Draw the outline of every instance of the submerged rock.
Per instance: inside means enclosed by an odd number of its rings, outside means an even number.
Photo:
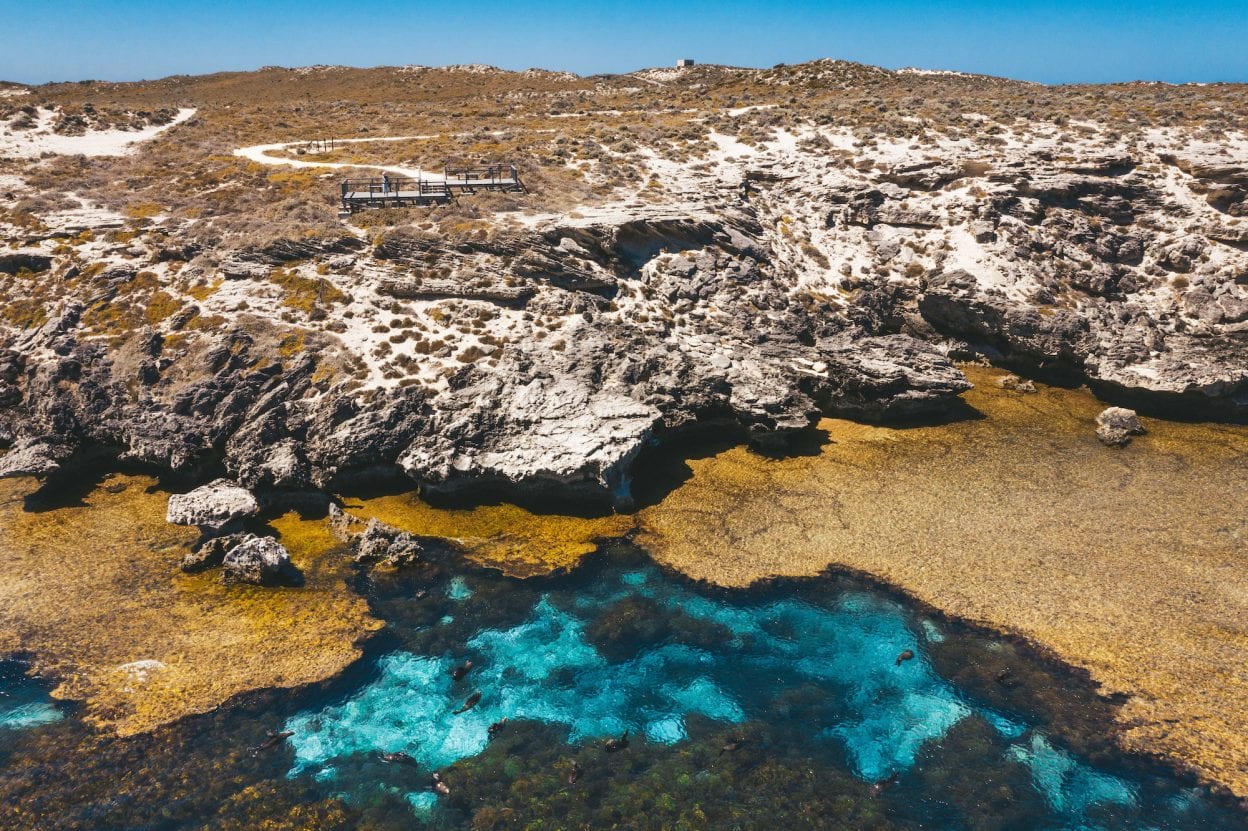
[[[1132,435],[1142,435],[1145,431],[1140,423],[1136,411],[1118,407],[1110,407],[1101,412],[1097,417],[1097,436],[1100,441],[1108,446],[1124,446],[1130,442]]]
[[[251,535],[240,533],[235,533],[222,536],[210,537],[188,551],[181,560],[180,567],[184,572],[195,573],[222,565],[226,554],[235,547],[248,539]]]
[[[349,544],[352,551],[352,558],[356,563],[369,565],[378,564],[395,567],[409,565],[427,558],[434,553],[434,548],[444,548],[449,544],[444,540],[434,537],[425,537],[405,531],[383,522],[376,518],[370,518],[367,522],[343,511],[337,505],[330,503],[328,514],[331,532],[340,540]]]
[[[288,580],[296,574],[285,547],[272,538],[248,535],[244,541],[234,546],[224,555],[223,564],[224,568],[223,581],[227,583],[246,583],[260,585],[271,585]]]
[[[336,504],[332,502],[328,505],[327,513],[330,529],[336,538],[343,542],[351,542],[357,534],[361,533],[364,524],[362,520],[344,511]]]
[[[1013,374],[1008,374],[998,379],[997,384],[1003,389],[1017,392],[1028,393],[1032,393],[1036,392],[1035,384],[1031,380],[1022,378]]]
[[[242,519],[254,516],[259,512],[259,505],[250,491],[226,479],[219,479],[184,494],[176,494],[170,497],[167,512],[167,521],[173,524],[198,526],[209,533],[219,533]]]

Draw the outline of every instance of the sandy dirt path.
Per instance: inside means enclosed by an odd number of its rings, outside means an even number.
[[[350,169],[370,169],[403,177],[439,180],[443,178],[442,174],[424,172],[419,168],[396,166],[310,161],[270,155],[271,153],[307,144],[306,140],[292,142],[257,145],[235,149],[232,154],[260,164],[271,165],[285,165],[297,168]],[[423,135],[345,139],[335,139],[335,144],[351,144],[377,142],[396,142],[414,140],[423,140],[439,138],[435,135]]]

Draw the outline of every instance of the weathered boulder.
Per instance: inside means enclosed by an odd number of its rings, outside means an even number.
[[[184,572],[195,573],[220,566],[228,552],[252,536],[244,533],[236,533],[204,539],[196,546],[185,553],[179,566]]]
[[[207,533],[219,533],[243,519],[256,515],[259,511],[259,505],[250,491],[226,479],[219,479],[184,494],[176,494],[170,497],[167,512],[167,521],[173,524],[198,526]]]
[[[223,560],[223,581],[227,583],[246,583],[260,585],[272,585],[289,580],[295,573],[286,548],[273,538],[248,535],[243,541],[232,547],[225,553]]]
[[[392,527],[374,518],[369,520],[366,529],[353,541],[354,559],[357,563],[396,566],[408,565],[421,559],[424,553],[424,548],[416,535]]]
[[[72,454],[74,448],[63,444],[33,440],[29,440],[20,443],[0,458],[0,478],[27,476],[45,476],[58,472],[63,464]]]
[[[576,379],[544,376],[507,384],[491,378],[453,392],[427,434],[410,447],[398,461],[409,476],[434,490],[450,492],[485,482],[542,489],[553,485],[567,493],[627,494],[628,470],[660,419],[658,410],[618,392],[594,389]]]
[[[1108,446],[1122,447],[1129,443],[1133,435],[1143,434],[1145,430],[1140,423],[1136,411],[1118,407],[1110,407],[1101,412],[1097,417],[1097,436],[1100,441]]]

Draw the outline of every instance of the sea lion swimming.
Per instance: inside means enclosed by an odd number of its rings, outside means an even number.
[[[508,723],[508,719],[505,717],[491,724],[487,729],[487,733],[490,739],[494,737],[506,727]]]
[[[906,649],[899,654],[896,659],[896,666],[900,666],[904,662],[912,659],[915,657],[915,653],[911,649]]]
[[[466,712],[476,706],[480,701],[482,697],[482,693],[479,690],[472,693],[465,701],[461,707],[452,712],[455,714],[460,714]]]
[[[570,772],[567,777],[567,782],[569,785],[573,785],[578,781],[584,771],[579,764],[574,760],[571,764]]]
[[[382,762],[389,764],[405,764],[418,767],[419,763],[414,758],[402,751],[390,753],[384,752],[379,752],[378,756]]]
[[[732,737],[722,745],[720,755],[737,751],[747,742],[743,737]]]
[[[414,599],[419,600],[424,599],[428,594],[428,590],[422,589],[415,592]]]
[[[612,753],[629,748],[628,731],[627,730],[618,738],[608,739],[604,745],[604,750],[609,753]]]
[[[257,746],[251,748],[252,756],[257,755],[261,752],[271,749],[282,743],[295,733],[289,730],[277,732],[271,731],[267,731],[267,738]]]
[[[450,794],[450,789],[439,773],[436,772],[432,774],[431,781],[433,790],[439,794],[445,796]]]
[[[451,676],[454,681],[462,680],[473,668],[474,664],[472,660],[468,660],[461,665],[454,668],[451,672]]]
[[[878,797],[890,787],[898,781],[899,775],[895,770],[886,778],[875,782],[871,787],[871,796]]]

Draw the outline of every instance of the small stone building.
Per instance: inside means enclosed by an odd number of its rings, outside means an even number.
[[[687,68],[695,66],[695,60],[688,58],[677,59],[676,66],[678,68]]]

